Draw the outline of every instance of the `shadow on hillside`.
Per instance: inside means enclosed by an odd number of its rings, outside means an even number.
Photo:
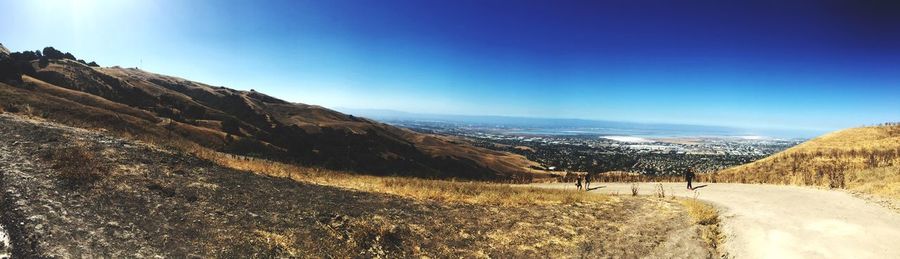
[[[586,191],[596,190],[597,189],[604,188],[607,186],[597,186],[599,187],[595,187],[586,189]]]
[[[707,185],[698,185],[700,186],[696,186],[691,189],[694,190],[695,190],[709,186]]]

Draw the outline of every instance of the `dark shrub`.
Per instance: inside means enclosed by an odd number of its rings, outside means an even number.
[[[42,68],[46,68],[49,64],[49,60],[46,56],[39,58],[39,67]]]
[[[21,81],[21,73],[15,64],[14,64],[12,59],[8,58],[0,58],[0,82],[17,81]]]
[[[42,56],[38,53],[40,52],[36,53],[31,51],[26,51],[22,52],[18,52],[10,53],[10,57],[14,60],[18,62],[22,62],[36,60],[40,58]]]
[[[48,58],[51,59],[61,59],[66,58],[66,55],[60,51],[52,47],[45,47],[43,50],[43,56]]]
[[[16,66],[19,72],[22,74],[33,76],[36,75],[36,71],[31,62],[30,61],[18,62],[20,61],[15,61]]]

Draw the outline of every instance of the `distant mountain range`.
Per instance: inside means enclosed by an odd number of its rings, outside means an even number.
[[[384,175],[405,175],[425,177],[504,180],[525,179],[542,175],[538,165],[518,155],[475,147],[462,140],[418,133],[357,116],[348,115],[318,106],[288,102],[256,91],[241,91],[148,72],[134,68],[106,67],[76,59],[74,55],[49,48],[40,51],[10,52],[0,45],[0,108],[9,112],[27,113],[73,126],[102,129],[121,135],[180,148],[201,147],[234,154],[261,157],[303,165]]]
[[[389,122],[394,121],[436,121],[452,123],[461,123],[488,126],[528,129],[547,134],[556,134],[570,132],[581,132],[586,134],[605,135],[631,135],[645,137],[684,137],[707,136],[762,136],[791,139],[796,138],[808,138],[824,133],[819,131],[786,129],[749,129],[720,126],[662,123],[646,123],[600,120],[547,118],[518,117],[512,116],[491,116],[457,115],[415,113],[385,109],[365,109],[336,107],[335,109],[348,114]]]

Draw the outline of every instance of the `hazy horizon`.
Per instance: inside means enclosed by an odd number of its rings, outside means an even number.
[[[362,5],[352,1],[279,1],[257,2],[80,0],[76,1],[0,1],[7,15],[0,17],[0,42],[14,52],[52,46],[103,66],[139,67],[144,70],[244,90],[253,89],[290,101],[324,106],[395,110],[421,113],[579,119],[826,131],[900,120],[900,53],[900,17],[891,15],[898,5],[875,1],[854,2],[830,1],[784,3],[692,1],[673,3],[662,1],[650,6],[626,2],[571,2],[566,6],[526,1],[511,7],[500,2],[466,1],[451,3],[392,1],[379,5]]]
[[[534,129],[546,129],[555,128],[561,130],[583,129],[601,127],[611,127],[612,131],[593,130],[585,133],[590,133],[594,135],[622,135],[610,132],[621,132],[617,130],[651,127],[668,132],[666,136],[654,136],[638,134],[634,136],[653,137],[690,137],[755,136],[790,139],[806,139],[818,136],[828,132],[814,129],[775,128],[753,127],[740,127],[706,124],[695,124],[643,121],[613,120],[574,118],[559,118],[495,115],[440,114],[428,113],[421,113],[381,109],[359,109],[342,107],[330,108],[343,113],[391,123],[399,121],[438,121],[452,123],[493,124],[497,126],[520,127],[530,127]],[[708,130],[719,131],[713,134],[698,134],[698,132],[711,132]],[[560,134],[564,132],[556,132],[549,135]],[[679,133],[679,129],[685,131]]]

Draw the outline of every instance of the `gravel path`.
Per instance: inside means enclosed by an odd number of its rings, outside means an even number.
[[[855,197],[845,192],[799,187],[785,186],[737,184],[713,184],[699,183],[694,186],[704,186],[694,191],[688,191],[682,183],[662,183],[667,195],[694,197],[711,202],[720,207],[723,224],[723,232],[727,235],[724,246],[726,253],[736,258],[900,258],[900,215],[888,209]],[[601,187],[590,192],[609,193],[630,194],[631,183],[596,183],[592,186]],[[653,194],[657,183],[640,183],[639,194]],[[557,184],[534,184],[539,187],[575,189],[573,183]]]

